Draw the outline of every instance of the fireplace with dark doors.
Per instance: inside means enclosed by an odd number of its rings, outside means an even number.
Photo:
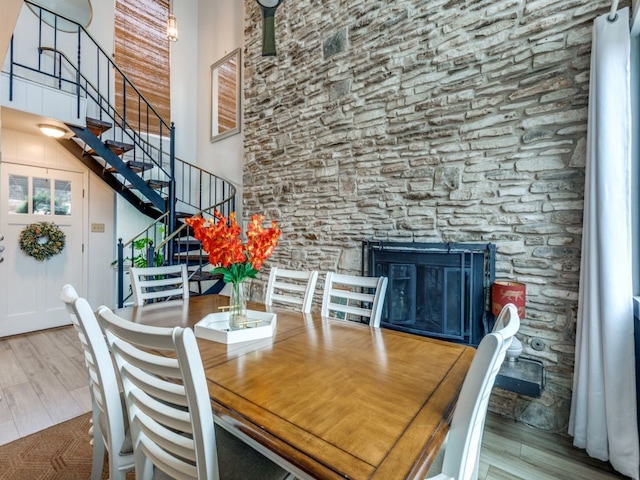
[[[387,276],[388,283],[381,321],[381,327],[477,346],[484,335],[490,332],[494,318],[490,306],[490,290],[495,277],[495,244],[377,242],[364,241],[362,255],[363,274],[370,276]]]

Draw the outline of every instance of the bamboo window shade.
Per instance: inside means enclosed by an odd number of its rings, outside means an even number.
[[[170,125],[170,65],[169,42],[166,35],[166,24],[169,6],[169,0],[116,0],[115,31],[115,61],[126,76],[142,94],[166,123]],[[132,129],[142,132],[147,132],[169,136],[166,126],[160,133],[160,125],[156,116],[147,110],[146,106],[138,101],[138,95],[131,86],[125,84],[121,75],[116,71],[115,79],[116,107],[121,115],[125,114],[123,106],[126,99],[126,121]]]

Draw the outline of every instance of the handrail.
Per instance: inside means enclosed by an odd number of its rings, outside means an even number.
[[[136,240],[144,235],[153,227],[158,223],[162,221],[168,216],[168,212],[166,212],[156,219],[150,225],[146,227],[138,233],[136,234],[129,240],[123,244],[125,248],[129,246]]]
[[[53,61],[54,74],[49,76],[57,79],[59,83],[79,84],[85,82],[84,91],[99,110],[99,119],[105,113],[120,129],[122,136],[126,135],[139,149],[133,155],[140,154],[158,167],[169,178],[173,178],[174,172],[166,170],[163,152],[164,147],[162,139],[167,137],[171,143],[173,139],[172,125],[168,124],[123,71],[84,27],[73,20],[34,3],[29,0],[24,0],[39,18],[40,22],[38,38],[30,41],[37,42],[40,53],[51,52],[73,69],[78,77],[76,82],[63,78],[62,63]],[[53,47],[43,47],[43,38],[49,38],[44,34],[43,25],[52,26],[43,20],[43,12],[47,12],[55,18],[55,26],[59,17],[77,27],[77,61],[75,65],[66,54],[58,48],[59,43],[57,29],[53,29]],[[92,54],[88,57],[89,65],[94,65],[97,84],[93,83],[81,70],[80,65],[82,54],[83,38],[96,53],[96,57]],[[112,105],[116,103],[110,100],[115,91],[111,87],[111,80],[116,79],[122,86],[124,111],[120,112]],[[133,113],[127,106],[127,97],[134,97],[133,104],[137,104],[137,126],[126,117],[128,113]],[[15,64],[45,74],[39,59],[37,69],[31,68],[27,65]],[[149,141],[150,134],[158,133],[158,147]],[[168,203],[170,207],[175,204],[175,198],[171,198]],[[173,144],[169,144],[170,156],[174,151]],[[106,65],[106,75],[100,71],[103,65]],[[78,115],[80,106],[80,92],[78,92]],[[106,85],[100,86],[102,78],[106,81]],[[174,160],[169,157],[169,169]],[[144,127],[145,131],[140,131],[140,127]],[[56,76],[56,66],[58,71]]]
[[[151,224],[123,244],[125,248],[131,245],[135,241],[158,224],[162,222],[164,218],[169,214],[167,212],[158,218]],[[201,209],[193,214],[193,216],[201,215],[230,202],[235,196],[235,186],[231,189],[233,193],[211,206]],[[165,245],[178,236],[187,225],[183,224],[166,237],[161,243],[154,247],[155,252],[160,252]],[[196,166],[183,162],[186,164],[210,174],[210,173]],[[213,176],[217,178],[221,178],[216,176],[211,174]]]
[[[151,175],[160,180],[169,179],[168,192],[169,196],[167,204],[171,211],[175,207],[175,184],[172,180],[175,176],[173,169],[175,163],[174,134],[174,126],[167,123],[121,69],[108,55],[85,28],[72,21],[78,30],[78,56],[77,63],[71,60],[66,53],[58,48],[57,36],[54,32],[54,47],[43,46],[42,34],[38,40],[39,53],[49,52],[53,54],[54,60],[53,77],[57,79],[60,87],[63,82],[77,85],[99,110],[97,117],[101,119],[105,114],[119,128],[120,135],[137,148],[132,153],[134,159],[139,153],[144,161],[151,163],[156,167],[154,174],[146,173],[141,176]],[[81,42],[84,34],[97,54],[95,76],[97,84],[93,83],[80,69],[81,53]],[[113,93],[109,87],[112,76],[118,77],[118,84],[122,82],[124,111],[120,112],[113,106],[114,102],[110,100]],[[130,110],[127,106],[127,93],[134,98],[134,106],[137,102],[137,126],[126,117]],[[100,67],[106,63],[107,87],[101,90],[100,85],[101,80]],[[62,62],[75,73],[75,81],[64,77]],[[42,12],[50,12],[57,20],[57,14],[43,7],[35,6],[40,15],[40,24],[42,29]],[[167,137],[169,142],[169,161],[165,161],[164,144]],[[157,142],[149,142],[150,134],[158,132]],[[157,194],[148,188],[145,194],[149,198]],[[167,224],[171,232],[173,223],[169,221]],[[170,213],[169,218],[174,219],[175,212]],[[80,94],[78,90],[78,106],[80,101]],[[30,68],[26,65],[19,65],[25,68]],[[152,202],[157,205],[158,199]],[[144,132],[139,131],[144,126]],[[37,66],[40,70],[40,61]],[[147,188],[140,185],[139,188]]]
[[[135,132],[134,128],[113,108],[114,115],[113,116],[107,111],[104,112],[115,122],[122,122],[123,130],[131,139],[134,143],[139,144],[140,147],[164,174],[170,177],[170,173],[162,166],[164,162],[156,162],[154,156],[149,154],[149,150],[157,152],[158,157],[163,153],[161,149],[146,140],[140,135],[130,135],[128,131]],[[97,104],[101,104],[102,101],[108,102],[108,100],[102,95],[98,89],[74,64],[65,53],[53,47],[42,46],[38,48],[42,51],[50,52],[63,58],[67,63],[85,83],[84,87],[80,84],[75,84],[84,91],[86,95],[90,98]],[[95,98],[89,90],[89,85],[93,91],[95,91],[98,98]],[[61,82],[63,80],[68,83],[72,83],[71,80],[60,78]],[[24,68],[30,68],[20,64],[16,64]]]
[[[24,3],[28,4],[38,9],[43,10],[57,17],[59,17],[73,24],[77,25],[78,29],[82,31],[89,38],[93,44],[114,69],[122,76],[135,92],[139,98],[142,98],[146,104],[156,116],[167,128],[169,131],[169,126],[162,118],[152,105],[129,79],[126,75],[104,50],[88,31],[74,20],[68,18],[63,15],[59,14],[29,0],[24,0]]]
[[[181,233],[187,226],[187,224],[183,224],[175,230],[169,235],[156,247],[155,251],[160,251],[164,246],[177,237],[179,233]],[[194,214],[194,216],[202,215],[204,213],[214,209],[229,202],[231,199],[230,197],[222,201],[217,203],[209,207],[202,209]]]

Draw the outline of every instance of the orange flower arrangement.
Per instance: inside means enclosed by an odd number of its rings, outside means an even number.
[[[223,282],[237,284],[248,278],[255,278],[264,261],[272,254],[277,244],[281,232],[276,222],[272,221],[271,228],[263,228],[264,215],[255,214],[251,218],[246,234],[247,241],[244,246],[241,238],[241,229],[236,220],[235,212],[231,213],[228,218],[224,216],[216,209],[214,215],[215,219],[206,220],[199,216],[186,219],[186,223],[193,228],[195,238],[201,242],[204,250],[208,253],[210,263],[215,266],[213,273],[223,274]]]

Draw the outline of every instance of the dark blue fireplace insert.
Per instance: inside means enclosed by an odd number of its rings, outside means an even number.
[[[386,276],[389,282],[381,322],[381,327],[477,346],[483,336],[491,330],[493,319],[490,307],[490,290],[495,277],[495,244],[379,242],[364,241],[362,252],[363,275]]]

